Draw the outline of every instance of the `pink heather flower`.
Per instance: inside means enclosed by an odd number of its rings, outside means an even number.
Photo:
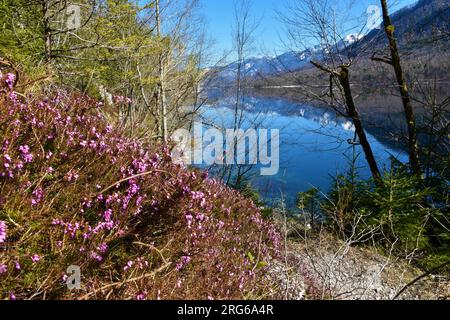
[[[100,141],[99,145],[99,149],[104,150],[106,147],[106,145],[104,141]]]
[[[6,241],[7,233],[7,227],[6,222],[2,221],[0,221],[0,243],[4,243]]]
[[[29,154],[30,149],[28,145],[22,145],[24,146],[19,146],[19,150],[21,153],[22,158],[25,163],[31,163],[33,160],[33,156],[30,152]]]
[[[7,154],[4,154],[4,159],[5,157],[6,161],[11,162],[12,161],[11,157]]]
[[[19,262],[15,262],[15,269],[17,270],[21,270],[21,266]]]
[[[108,210],[104,212],[103,216],[105,221],[108,222],[112,221],[111,220],[111,218],[113,211],[112,213],[112,209],[108,209]]]
[[[40,203],[43,197],[43,192],[42,188],[38,188],[34,190],[32,194],[33,196],[33,198],[31,199],[31,203],[34,207],[35,206]]]
[[[141,301],[146,299],[148,294],[146,291],[144,292],[143,292],[137,295],[136,298],[136,299]]]
[[[101,246],[98,246],[97,250],[101,253],[103,254],[106,253],[107,249],[108,251],[108,245],[106,243],[102,243],[102,244],[99,245]]]
[[[180,261],[178,264],[177,262],[176,269],[179,271],[183,269],[191,260],[192,259],[188,256],[183,256]]]
[[[92,204],[92,201],[86,198],[84,198],[83,206],[87,208],[91,208]]]
[[[33,160],[33,155],[31,154],[27,154],[23,156],[23,159],[25,163],[31,163]]]
[[[244,286],[244,280],[242,277],[239,282],[239,289],[242,290]]]
[[[0,264],[0,275],[6,273],[7,271],[7,266],[4,264]]]
[[[22,145],[24,146],[19,146],[19,151],[23,154],[25,154],[29,153],[30,148],[29,147],[28,145]]]
[[[114,102],[119,104],[126,103],[130,103],[133,101],[129,98],[124,96],[113,96],[113,100]]]
[[[16,295],[15,297],[14,293],[11,292],[9,295],[9,299],[12,300],[16,300]]]
[[[10,92],[8,95],[11,101],[16,102],[17,100],[17,96],[16,92]]]
[[[140,269],[144,269],[148,267],[149,265],[148,261],[143,258],[141,258],[141,257],[137,259],[137,264],[138,264]]]
[[[196,192],[192,191],[191,194],[193,200],[203,200],[205,198],[205,194],[202,192]]]
[[[11,73],[7,73],[5,82],[9,89],[13,89],[14,84],[16,77],[15,75]]]
[[[16,169],[21,170],[23,167],[23,162],[21,161],[19,161],[15,166]]]
[[[6,152],[6,149],[7,151],[9,144],[10,146],[10,142],[9,140],[5,140],[3,143],[3,145],[1,149],[2,152]]]
[[[97,252],[92,252],[90,256],[91,258],[91,259],[95,260],[99,262],[102,262],[103,261],[103,257],[96,253]]]
[[[139,206],[141,205],[144,199],[144,197],[140,196],[138,196],[136,200],[136,205]]]
[[[49,174],[55,173],[53,172],[55,171],[51,166],[47,168],[46,172]]]
[[[35,254],[34,253],[31,257],[32,262],[35,263],[39,262],[41,259],[41,257],[39,255]]]
[[[78,174],[71,171],[66,175],[66,180],[69,182],[76,181],[79,177],[79,175]]]
[[[124,271],[126,271],[130,269],[133,265],[133,261],[128,261],[124,268]]]
[[[186,219],[188,225],[188,229],[190,229],[192,225],[193,217],[192,215],[188,214],[189,215],[185,215],[185,219]]]

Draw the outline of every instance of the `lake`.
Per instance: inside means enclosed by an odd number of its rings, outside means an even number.
[[[362,148],[358,145],[354,146],[348,142],[355,140],[355,133],[352,123],[347,119],[337,117],[333,111],[309,105],[290,102],[281,98],[268,98],[251,96],[244,99],[243,115],[244,119],[242,128],[247,129],[256,126],[262,128],[279,130],[280,152],[280,168],[278,174],[271,176],[261,176],[256,167],[251,176],[251,183],[266,201],[272,203],[283,197],[288,207],[294,207],[298,192],[306,191],[312,188],[317,188],[326,193],[330,189],[333,179],[338,173],[343,173],[349,169],[349,164],[354,154],[358,155],[357,162],[359,175],[363,178],[370,178],[370,171],[366,164]],[[224,128],[233,128],[234,119],[233,115],[234,105],[233,99],[221,97],[215,104],[203,107],[203,120]],[[368,137],[380,167],[387,170],[390,165],[390,157],[394,156],[401,161],[407,161],[407,154],[403,151],[384,144],[368,132]]]

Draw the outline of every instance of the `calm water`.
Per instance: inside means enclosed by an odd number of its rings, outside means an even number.
[[[352,124],[348,120],[336,117],[334,112],[316,107],[307,105],[292,103],[282,99],[247,97],[245,101],[244,123],[243,128],[258,126],[267,129],[280,129],[280,169],[278,174],[274,176],[260,176],[257,169],[251,179],[253,185],[267,201],[272,202],[280,199],[282,193],[289,207],[293,207],[298,192],[305,191],[314,187],[326,192],[331,187],[332,177],[347,170],[354,153],[353,147],[347,142],[354,139],[355,134]],[[233,128],[233,100],[224,98],[213,106],[205,106],[204,111],[204,118],[220,126],[227,128]],[[393,155],[403,162],[408,158],[404,152],[390,148],[380,142],[373,136],[369,134],[369,139],[380,167],[388,168],[390,164],[389,157]],[[357,161],[360,177],[370,177],[370,172],[367,167],[361,146],[356,146],[356,153],[360,155]]]

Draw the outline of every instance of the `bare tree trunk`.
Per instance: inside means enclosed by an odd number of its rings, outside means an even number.
[[[237,55],[237,64],[235,86],[235,92],[234,119],[233,127],[234,131],[243,129],[244,116],[243,103],[245,92],[245,83],[244,64],[246,57],[246,52],[251,44],[253,34],[258,26],[258,23],[251,20],[251,13],[252,1],[244,0],[235,0],[234,5],[234,39],[234,43]],[[228,172],[224,171],[223,176],[227,175],[226,184],[238,189],[244,186],[243,183],[252,166],[238,164],[238,159],[237,148],[240,137],[233,137],[232,151],[227,156],[232,154],[234,158],[234,165],[237,169],[233,170],[233,165],[230,165]]]
[[[162,51],[159,57],[159,77],[157,97],[157,104],[160,109],[160,116],[161,116],[159,133],[164,142],[168,141],[167,115],[167,110],[165,93],[164,64],[164,54]],[[161,25],[159,0],[155,0],[156,21],[157,35],[159,39],[161,36]]]
[[[348,114],[352,121],[360,143],[362,147],[372,175],[377,185],[382,186],[382,181],[380,172],[374,155],[366,134],[358,111],[355,105],[353,97],[351,90],[349,79],[349,72],[347,67],[341,67],[340,73],[338,77],[340,83],[344,91],[345,97],[346,105],[348,109]]]
[[[288,27],[289,36],[292,43],[304,47],[307,38],[314,39],[319,43],[321,52],[324,56],[321,63],[310,61],[317,69],[330,74],[329,89],[330,101],[327,94],[319,94],[308,89],[304,90],[314,99],[325,103],[340,115],[351,120],[360,144],[363,150],[370,171],[376,185],[382,187],[383,183],[381,174],[358,111],[353,97],[349,77],[349,70],[352,65],[353,59],[357,58],[360,52],[350,54],[349,47],[342,48],[339,44],[348,32],[348,21],[330,5],[328,1],[322,0],[296,0],[287,6],[288,12],[283,18]],[[293,48],[292,52],[297,52],[297,48]],[[311,88],[310,83],[304,86]],[[333,89],[335,85],[338,90]]]
[[[42,7],[43,23],[43,29],[44,51],[44,60],[47,64],[51,61],[52,57],[52,42],[51,35],[49,6],[49,2],[46,0],[42,0],[41,3]]]
[[[345,116],[351,119],[360,143],[362,147],[373,178],[378,187],[383,186],[382,178],[373,152],[364,129],[359,113],[354,102],[349,79],[349,69],[350,64],[339,66],[340,71],[333,70],[329,68],[325,67],[314,61],[310,62],[319,69],[328,73],[333,77],[337,77],[344,94],[344,100],[347,112]],[[332,87],[333,81],[330,79],[330,95],[333,96],[333,89]]]
[[[397,43],[394,34],[395,28],[392,24],[391,19],[389,15],[387,1],[385,0],[381,0],[383,14],[384,26],[389,43],[391,55],[391,60],[389,63],[394,68],[396,77],[399,87],[403,105],[408,129],[409,158],[412,172],[419,177],[421,176],[421,171],[418,150],[418,142],[415,116],[410,97],[407,84],[405,80],[401,64]]]

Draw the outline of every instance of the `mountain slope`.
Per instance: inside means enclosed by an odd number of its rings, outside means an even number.
[[[429,43],[432,40],[441,37],[448,37],[449,31],[450,6],[447,0],[420,0],[415,5],[401,9],[392,15],[392,21],[395,27],[395,35],[400,46],[412,48],[418,48]],[[374,44],[378,46],[387,44],[383,28],[373,30],[358,44],[357,48],[368,43]]]
[[[242,75],[247,78],[260,78],[286,72],[290,72],[299,70],[309,65],[309,62],[313,56],[319,54],[319,51],[314,49],[308,49],[301,52],[288,52],[275,57],[268,57],[266,56],[258,58],[255,57],[243,60],[241,64]],[[212,69],[216,73],[216,80],[225,82],[232,81],[236,78],[239,66],[239,62],[234,62],[223,67],[216,67]]]
[[[416,6],[399,11],[395,16],[395,22],[397,26],[397,31],[403,41],[407,41],[412,37],[419,39],[425,37],[432,36],[435,32],[440,33],[440,30],[446,30],[448,33],[450,14],[450,6],[448,1],[444,0],[422,0],[418,2]]]
[[[435,46],[431,47],[430,45],[434,40],[444,38],[448,39],[449,31],[450,7],[447,0],[420,0],[414,5],[402,9],[394,13],[391,18],[396,29],[395,33],[400,47],[415,50],[423,50],[425,51],[436,50]],[[243,61],[243,76],[249,78],[254,78],[259,79],[301,70],[311,66],[309,62],[313,59],[319,60],[323,57],[323,53],[319,45],[299,52],[288,52],[276,57],[271,57],[251,58]],[[358,34],[350,34],[346,36],[336,46],[341,50],[347,48],[355,54],[363,52],[368,48],[386,48],[387,42],[383,28],[382,27],[373,30],[363,37]],[[239,63],[235,62],[220,68],[214,68],[216,75],[216,79],[220,82],[229,82],[235,79]]]

